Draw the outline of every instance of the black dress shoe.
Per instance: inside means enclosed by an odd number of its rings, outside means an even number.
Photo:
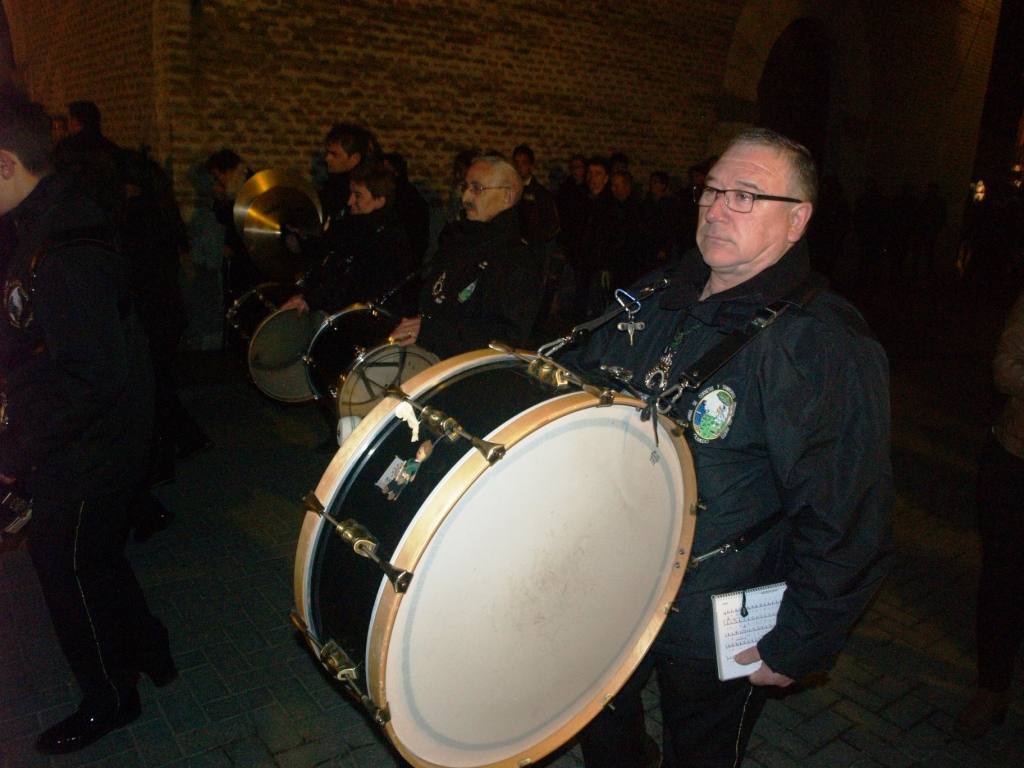
[[[36,739],[36,750],[45,754],[63,754],[77,751],[95,742],[110,732],[132,722],[139,717],[141,711],[138,693],[133,687],[120,692],[120,696],[111,704],[99,705],[83,702],[74,714],[46,730]]]

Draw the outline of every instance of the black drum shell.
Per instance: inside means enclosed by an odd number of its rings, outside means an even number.
[[[417,444],[410,442],[408,425],[398,419],[392,419],[350,470],[327,514],[335,520],[355,519],[370,530],[378,542],[378,555],[384,560],[390,559],[407,527],[429,494],[468,450],[473,450],[465,440],[435,439],[433,454],[420,466],[414,481],[405,487],[396,501],[389,501],[375,484],[395,458],[413,458]],[[322,643],[333,639],[358,664],[365,662],[367,637],[382,574],[371,562],[354,554],[351,547],[325,527],[312,557],[310,598],[311,634]],[[554,389],[527,375],[525,363],[505,360],[459,373],[416,398],[416,402],[436,408],[455,417],[470,434],[483,436],[524,410],[555,395]]]
[[[318,400],[334,406],[340,376],[348,371],[364,351],[385,343],[391,330],[398,324],[398,320],[383,309],[366,305],[352,305],[326,318],[311,341],[306,356],[306,369],[310,387]]]

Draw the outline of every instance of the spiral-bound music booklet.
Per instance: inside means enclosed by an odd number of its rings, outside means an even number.
[[[724,681],[752,674],[762,663],[758,661],[749,664],[739,664],[734,659],[736,654],[754,645],[775,626],[778,611],[786,585],[785,581],[749,589],[712,596],[716,656],[719,678]]]

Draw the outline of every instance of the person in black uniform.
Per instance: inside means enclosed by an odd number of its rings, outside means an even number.
[[[529,337],[541,300],[541,264],[522,238],[517,207],[524,186],[516,169],[506,161],[495,156],[484,156],[476,159],[467,170],[462,196],[467,221],[454,224],[450,236],[445,238],[426,278],[420,296],[418,316],[404,318],[391,334],[398,344],[405,346],[415,343],[443,358],[474,349],[486,348],[490,340],[499,340],[514,346],[524,345]]]
[[[409,311],[416,286],[402,290],[399,285],[418,265],[395,205],[395,181],[389,170],[377,160],[356,167],[350,174],[348,207],[351,218],[340,241],[304,279],[302,293],[294,295],[282,305],[282,309],[297,308],[301,314],[311,309],[334,312],[356,302],[377,302],[394,288],[400,289],[385,303],[387,308],[398,314]]]
[[[655,670],[661,695],[665,766],[738,766],[769,687],[785,687],[808,674],[828,668],[886,572],[890,548],[889,517],[893,493],[889,438],[888,364],[883,351],[856,310],[812,273],[804,235],[815,201],[816,171],[807,149],[772,131],[755,129],[739,135],[714,166],[696,196],[701,211],[696,250],[688,253],[663,292],[644,302],[631,335],[606,323],[582,349],[566,353],[561,360],[588,378],[599,376],[601,363],[633,373],[629,385],[648,398],[656,398],[684,428],[695,465],[700,502],[689,570],[656,643],[630,682],[582,734],[583,752],[587,768],[645,766],[642,687]],[[750,665],[749,674],[722,682],[717,676],[711,595],[745,590],[785,581],[776,624],[758,643],[734,655],[737,663]],[[694,380],[686,389],[670,391],[685,371]],[[750,333],[750,341],[731,350],[725,345]]]
[[[325,223],[324,230],[330,246],[336,250],[341,246],[348,221],[347,219],[351,172],[363,163],[379,159],[381,153],[379,144],[375,136],[368,128],[352,123],[336,123],[330,128],[324,140],[324,158],[328,174],[325,182],[319,193]]]
[[[163,625],[152,615],[124,553],[130,501],[143,481],[152,431],[152,380],[143,331],[131,304],[127,268],[115,247],[109,223],[95,203],[72,189],[67,180],[51,173],[49,119],[40,106],[10,96],[0,97],[0,215],[14,223],[15,242],[3,287],[4,316],[0,320],[0,376],[6,380],[6,426],[0,441],[0,483],[24,482],[34,502],[29,549],[61,647],[81,689],[82,701],[76,712],[39,735],[36,748],[48,754],[75,751],[137,718],[141,710],[136,684],[139,671],[148,674],[158,686],[177,676]]]

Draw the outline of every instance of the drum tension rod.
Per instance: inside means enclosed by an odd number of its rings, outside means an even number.
[[[353,695],[357,698],[370,714],[378,725],[385,726],[390,720],[389,709],[377,707],[371,698],[358,686],[358,666],[344,650],[332,639],[321,645],[310,633],[305,623],[293,610],[290,615],[293,625],[298,629],[313,648],[322,666]]]
[[[410,404],[419,417],[422,423],[434,434],[440,437],[444,437],[453,442],[460,438],[467,440],[491,464],[503,458],[507,450],[505,445],[481,439],[469,433],[460,425],[456,419],[435,408],[420,405],[413,400],[398,386],[389,386],[386,390],[387,394]]]
[[[356,554],[371,561],[381,570],[391,583],[396,593],[402,594],[406,592],[413,576],[411,572],[397,568],[377,554],[378,541],[367,528],[354,519],[350,518],[339,522],[329,515],[312,491],[304,499],[308,509],[331,523],[335,531],[343,541],[350,545]]]

